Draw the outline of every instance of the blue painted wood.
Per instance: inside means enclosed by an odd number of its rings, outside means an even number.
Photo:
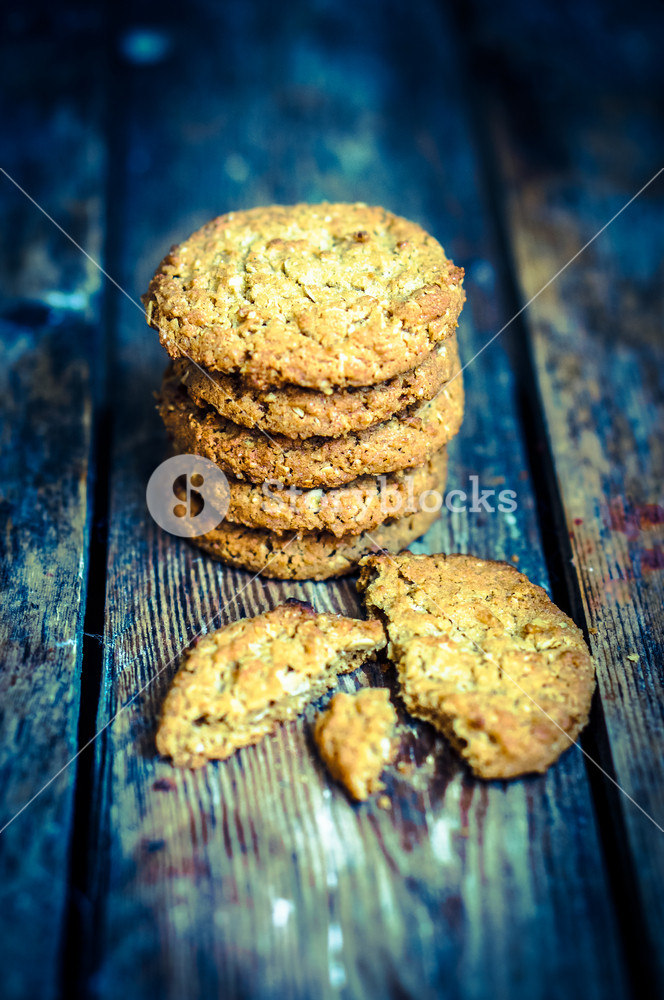
[[[621,792],[598,775],[608,802],[607,835],[619,839],[615,876],[623,920],[642,993],[659,996],[664,990],[664,901],[664,777],[661,747],[664,736],[664,632],[662,614],[664,603],[664,489],[662,345],[662,234],[664,230],[664,177],[662,173],[530,307],[525,317],[570,544],[568,569],[582,600],[596,660],[606,736],[588,749],[619,784]],[[527,301],[664,166],[664,145],[656,100],[664,82],[660,53],[664,16],[657,7],[593,9],[552,11],[546,25],[531,12],[517,38],[507,27],[526,7],[513,1],[497,15],[489,4],[475,3],[475,75],[490,96],[488,119],[498,125],[495,136],[506,192],[506,216],[522,301]],[[527,116],[516,111],[515,90],[528,92]],[[544,31],[554,41],[541,60],[534,55]]]
[[[353,807],[327,780],[313,754],[305,720],[227,761],[194,774],[177,772],[153,754],[155,720],[179,651],[198,631],[274,605],[286,596],[309,597],[321,608],[359,612],[351,580],[325,585],[261,582],[213,563],[156,529],[144,508],[144,487],[165,445],[151,396],[165,358],[136,308],[118,297],[116,401],[104,684],[98,726],[113,720],[98,741],[92,895],[96,933],[88,992],[97,997],[314,996],[510,997],[625,997],[622,958],[583,761],[572,750],[544,777],[502,785],[476,782],[428,727],[409,724],[401,764],[387,777],[393,808]],[[502,322],[498,279],[458,77],[451,27],[434,4],[365,4],[351,12],[332,3],[242,6],[198,3],[172,16],[131,17],[151,30],[122,27],[115,77],[124,92],[115,167],[124,173],[125,190],[110,211],[123,222],[121,253],[111,267],[131,295],[138,297],[167,246],[213,215],[232,208],[276,201],[331,199],[376,201],[425,223],[468,270],[469,303],[460,331],[466,360]],[[510,366],[500,344],[468,370],[468,416],[451,456],[451,487],[471,488],[470,476],[478,476],[483,488],[516,489],[519,506],[512,516],[457,513],[432,530],[424,545],[512,559],[544,585],[547,580]]]
[[[92,431],[92,399],[99,277],[82,256],[6,177],[0,174],[0,397],[2,401],[0,420],[0,714],[0,958],[3,996],[9,1000],[47,1000],[58,996],[68,903],[76,765],[66,766],[76,752],[89,532],[89,466]],[[99,76],[90,57],[90,14],[86,27],[66,27],[68,10],[48,11],[34,6],[8,14],[0,39],[3,82],[0,111],[3,123],[2,168],[22,186],[92,254],[99,254],[102,222],[103,145],[100,131]]]

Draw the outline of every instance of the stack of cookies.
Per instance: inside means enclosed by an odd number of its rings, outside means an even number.
[[[273,577],[323,579],[352,571],[365,553],[379,549],[399,551],[424,532],[438,515],[446,476],[446,445],[459,429],[464,409],[455,330],[464,299],[462,270],[452,264],[437,241],[417,225],[376,206],[325,204],[258,208],[218,217],[171,251],[159,267],[144,298],[148,318],[173,361],[163,380],[159,410],[176,451],[210,458],[229,478],[230,504],[223,523],[191,541],[222,561]]]

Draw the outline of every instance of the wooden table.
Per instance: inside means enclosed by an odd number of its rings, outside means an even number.
[[[662,361],[664,174],[635,197],[663,165],[661,11],[614,4],[543,6],[470,0],[459,10],[429,0],[226,4],[197,0],[175,7],[66,2],[12,7],[0,40],[4,75],[0,245],[2,594],[1,741],[0,932],[2,997],[24,1000],[58,997],[184,1000],[195,998],[618,998],[664,994],[664,676],[662,640],[664,546]],[[214,215],[240,206],[323,199],[377,202],[425,224],[465,269],[468,298],[459,333],[466,370],[467,416],[451,451],[449,488],[513,488],[519,503],[514,514],[465,511],[444,516],[414,549],[471,552],[516,563],[585,628],[597,664],[598,692],[589,729],[546,775],[508,783],[476,781],[432,730],[414,724],[401,756],[418,766],[412,776],[389,770],[391,810],[353,805],[322,771],[310,744],[310,716],[225,763],[185,774],[154,755],[154,723],[179,653],[196,634],[296,595],[323,609],[360,613],[353,577],[329,584],[263,582],[216,564],[157,528],[145,510],[145,483],[166,448],[153,397],[165,359],[137,301],[165,248]],[[376,678],[370,671],[344,682],[347,690]]]

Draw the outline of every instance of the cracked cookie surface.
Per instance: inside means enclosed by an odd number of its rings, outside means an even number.
[[[298,601],[289,601],[273,610],[252,618],[243,619],[202,637],[186,654],[165,700],[156,740],[158,752],[170,757],[175,765],[196,768],[211,759],[225,759],[241,748],[255,743],[284,723],[300,715],[306,706],[334,686],[339,675],[353,671],[385,645],[385,635],[379,622],[352,619],[334,614],[317,614],[311,606]]]
[[[371,555],[363,562],[358,586],[369,614],[383,621],[389,636],[388,655],[395,661],[406,709],[440,729],[481,778],[508,778],[530,772],[543,772],[569,747],[587,721],[595,682],[592,660],[579,627],[552,603],[545,592],[510,565],[463,555],[416,555],[404,553],[396,556]]]
[[[367,387],[331,390],[326,393],[291,385],[261,391],[251,387],[239,377],[206,370],[185,359],[178,359],[174,365],[176,375],[183,381],[192,399],[200,406],[213,406],[220,415],[244,427],[256,428],[295,439],[317,436],[340,437],[351,432],[364,430],[401,412],[414,404],[420,405],[433,398],[458,371],[460,367],[456,335],[441,343],[416,367],[387,381]]]
[[[361,802],[385,787],[380,778],[383,768],[394,759],[397,747],[395,737],[397,716],[386,688],[365,688],[354,694],[340,693],[334,695],[328,706],[317,718],[314,729],[314,738],[321,757],[333,777],[345,787],[353,798]]]
[[[279,435],[272,437],[255,430],[249,430],[222,418],[212,407],[202,408],[195,404],[170,368],[164,377],[159,402],[159,411],[176,451],[201,455],[210,459],[223,470],[236,478],[260,484],[268,480],[303,488],[334,488],[348,483],[362,475],[375,476],[423,464],[437,452],[458,432],[463,417],[464,399],[462,377],[456,378],[432,401],[427,404],[420,415],[405,413],[368,429],[339,438],[314,437],[298,441]]]
[[[160,264],[143,299],[149,324],[158,330],[162,344],[173,358],[186,357],[212,370],[238,374],[259,390],[286,383],[323,390],[336,386],[370,386],[417,366],[437,343],[454,333],[464,300],[463,271],[447,258],[440,244],[421,227],[377,206],[321,203],[263,207],[229,213],[211,221],[170,252]]]

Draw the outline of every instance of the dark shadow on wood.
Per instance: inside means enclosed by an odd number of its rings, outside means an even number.
[[[61,995],[75,1000],[89,996],[88,983],[93,969],[97,934],[90,876],[93,833],[97,820],[94,789],[99,719],[98,713],[103,671],[110,490],[110,457],[113,446],[113,425],[111,407],[115,361],[114,332],[117,326],[119,291],[104,277],[102,295],[102,326],[94,379],[94,398],[92,466],[93,480],[90,545],[86,597],[78,743],[80,755],[75,764],[77,770],[74,812],[74,827],[69,865],[70,891],[61,973]],[[124,178],[120,123],[122,103],[117,74],[113,73],[114,48],[116,44],[116,6],[102,1],[103,34],[98,37],[98,48],[103,65],[106,151],[106,169],[103,258],[98,262],[114,278],[120,257],[122,221],[117,208],[122,203]]]
[[[99,415],[94,440],[94,489],[84,631],[80,710],[78,730],[78,747],[80,755],[72,766],[76,768],[73,835],[69,863],[69,900],[62,966],[62,995],[73,998],[85,995],[81,992],[81,979],[93,947],[92,902],[88,893],[88,868],[94,762],[93,742],[97,732],[97,715],[102,674],[104,619],[106,594],[109,470],[102,457],[110,453],[110,414],[105,411]]]

